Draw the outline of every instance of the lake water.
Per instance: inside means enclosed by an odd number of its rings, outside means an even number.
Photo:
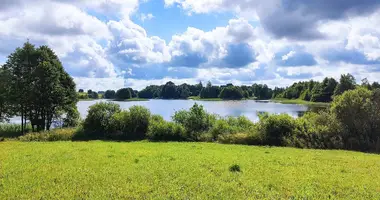
[[[287,104],[283,104],[266,101],[242,100],[244,101],[206,101],[184,100],[151,100],[147,101],[121,102],[114,102],[120,105],[122,109],[127,109],[134,105],[138,105],[143,106],[147,108],[154,114],[158,114],[162,116],[167,120],[171,120],[171,116],[177,111],[184,109],[188,110],[191,107],[196,103],[203,105],[206,110],[211,113],[217,114],[221,116],[244,116],[248,117],[251,121],[258,121],[258,113],[262,112],[266,112],[270,113],[275,114],[285,113],[291,116],[296,117],[302,116],[306,111],[310,110],[310,107],[305,105]],[[98,100],[94,101],[82,101],[78,102],[78,109],[80,113],[82,118],[85,118],[87,114],[88,108],[98,102],[107,101],[105,100]]]

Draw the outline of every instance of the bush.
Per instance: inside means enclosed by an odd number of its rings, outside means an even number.
[[[263,143],[268,145],[279,146],[285,146],[287,145],[286,138],[291,136],[295,133],[297,128],[295,120],[290,116],[286,114],[282,114],[278,115],[268,115],[264,117],[261,117],[260,121],[258,122],[258,126],[257,128],[258,132],[263,138]]]
[[[337,120],[341,125],[343,130],[342,130],[341,134],[345,148],[348,149],[366,151],[375,151],[379,140],[380,140],[380,91],[376,90],[372,92],[364,88],[358,88],[358,89],[346,91],[341,95],[335,97],[331,107],[330,113],[335,116]]]
[[[213,125],[216,119],[216,116],[208,113],[204,110],[203,106],[196,104],[194,104],[192,108],[191,107],[189,111],[184,110],[176,112],[173,117],[173,121],[181,125],[185,128],[187,136],[187,138],[193,141],[198,141],[201,134],[208,131]]]
[[[243,116],[239,116],[241,117],[229,117],[216,120],[213,125],[209,132],[210,132],[213,137],[214,140],[218,138],[219,135],[231,134],[240,133],[252,133],[255,126],[253,122],[252,122],[247,118]]]
[[[21,129],[21,125],[19,124],[0,124],[0,137],[7,138],[16,138],[20,136],[22,136]],[[31,132],[32,128],[30,124],[27,124],[26,128],[25,133]]]
[[[84,132],[85,133],[87,137],[97,139],[104,138],[111,133],[115,131],[115,124],[112,116],[116,114],[121,112],[120,106],[114,103],[105,103],[101,102],[103,103],[96,103],[95,105],[91,106],[88,112],[88,114],[83,124]]]
[[[149,130],[147,136],[148,139],[154,141],[182,141],[186,140],[185,128],[179,124],[177,124],[173,122],[167,122],[161,118],[161,119],[156,118],[156,119],[151,121],[149,128]]]
[[[146,108],[141,106],[131,106],[128,111],[123,111],[112,116],[112,120],[114,125],[114,132],[109,134],[110,139],[119,139],[138,140],[145,139],[146,134],[148,131],[151,115],[150,111]]]
[[[30,133],[23,136],[20,136],[19,139],[21,141],[29,142],[30,141],[38,141],[42,142],[47,141],[71,141],[76,133],[76,129],[72,128],[68,128],[66,129],[54,129],[50,131],[43,132],[37,133]]]
[[[234,134],[225,134],[219,135],[217,141],[223,144],[235,144],[254,145],[261,145],[262,143],[262,138],[256,133],[250,133],[252,134],[246,133],[238,133]]]

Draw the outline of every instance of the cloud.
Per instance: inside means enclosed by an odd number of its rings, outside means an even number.
[[[249,45],[242,43],[240,44],[232,44],[228,45],[227,50],[227,54],[223,59],[226,65],[224,66],[233,68],[236,67],[243,67],[255,61],[255,53]]]
[[[150,20],[154,18],[153,14],[150,13],[146,14],[142,13],[140,16],[140,20],[143,22],[147,20]]]
[[[289,48],[289,47],[283,49],[275,54],[275,58],[274,58],[276,65],[281,66],[313,66],[317,64],[317,61],[315,60],[313,55],[303,50],[303,47],[299,47]]]
[[[166,42],[158,37],[148,37],[146,31],[140,26],[134,23],[129,19],[125,19],[121,21],[111,21],[107,23],[108,26],[113,36],[109,43],[108,49],[108,53],[115,63],[121,66],[128,64],[138,64],[155,63],[159,63],[170,60],[170,55],[167,47]]]
[[[325,35],[318,31],[318,27],[320,23],[331,20],[342,20],[358,16],[366,16],[378,10],[380,6],[380,1],[376,0],[325,0],[312,1],[296,0],[269,0],[265,1],[257,0],[217,0],[219,1],[211,0],[198,1],[190,0],[165,0],[166,6],[178,5],[185,10],[191,13],[199,13],[222,12],[230,11],[239,14],[243,14],[248,12],[257,14],[262,26],[276,38],[286,38],[296,40],[304,40],[323,39]]]
[[[367,65],[380,64],[380,59],[379,61],[375,60],[370,60],[361,52],[357,50],[339,49],[327,49],[322,53],[322,57],[332,63],[342,62],[347,63],[362,65]]]

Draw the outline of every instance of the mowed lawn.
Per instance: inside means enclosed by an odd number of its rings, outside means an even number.
[[[279,148],[227,145],[208,143],[159,143],[141,142],[125,143],[93,141],[95,142],[60,142],[42,143],[0,142],[0,199],[256,199],[260,198],[273,199],[297,199],[301,198],[314,199],[380,199],[380,155],[369,154],[345,151],[307,150],[288,148]],[[230,172],[229,167],[235,164],[239,165],[242,172]]]

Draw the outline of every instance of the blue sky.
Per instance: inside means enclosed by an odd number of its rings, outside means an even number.
[[[151,84],[162,84],[170,80],[178,84],[186,82],[193,83],[211,81],[216,84],[224,84],[228,83],[241,84],[265,83],[271,86],[286,86],[296,81],[311,79],[320,80],[327,76],[338,78],[343,73],[352,73],[359,82],[363,77],[375,82],[380,80],[380,1],[376,0],[312,0],[308,1],[298,0],[218,0],[37,0],[33,2],[26,0],[0,1],[0,65],[5,62],[8,55],[28,39],[36,45],[49,45],[57,53],[65,68],[74,78],[79,88],[99,90],[116,89],[126,86],[140,89]]]

